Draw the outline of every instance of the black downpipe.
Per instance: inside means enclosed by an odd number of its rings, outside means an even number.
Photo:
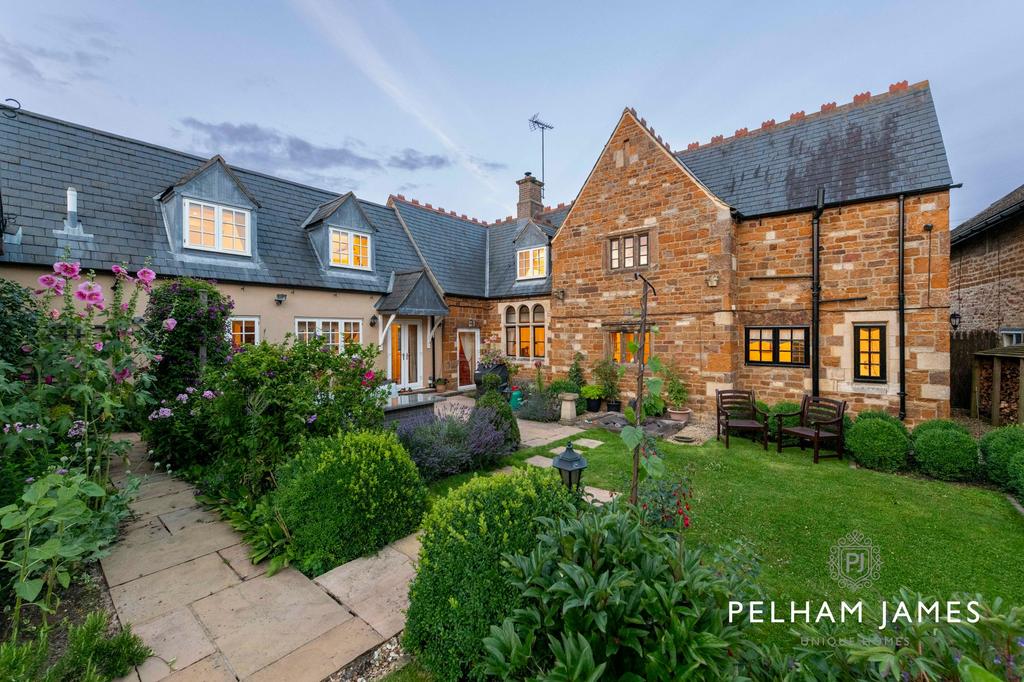
[[[898,317],[899,361],[899,419],[903,421],[906,417],[906,360],[905,316],[906,310],[904,252],[905,230],[905,196],[901,193],[898,197]]]
[[[812,367],[812,396],[820,396],[820,391],[819,373],[820,369],[819,355],[820,337],[820,314],[821,292],[820,269],[820,218],[824,209],[824,187],[819,187],[817,191],[817,199],[812,220],[812,282],[811,287],[812,303],[811,345]]]

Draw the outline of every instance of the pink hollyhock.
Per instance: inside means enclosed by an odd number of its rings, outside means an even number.
[[[93,348],[98,352],[102,351],[104,346],[103,342],[97,342],[93,344]]]
[[[113,274],[120,277],[128,275],[128,271],[120,265],[115,264],[111,266],[111,270]]]
[[[51,319],[55,320],[59,319],[60,315],[60,311],[57,309],[52,309],[49,311],[49,315]]]
[[[126,380],[131,377],[131,371],[129,367],[126,367],[120,370],[115,370],[113,373],[113,377],[118,384],[122,383]]]
[[[67,278],[72,279],[76,279],[79,277],[81,269],[80,264],[76,263],[70,263],[62,261],[57,261],[53,266],[54,272]]]
[[[153,359],[157,362],[159,363],[163,360],[163,356],[160,354],[155,354]]]
[[[120,304],[120,307],[121,311],[126,312],[128,311],[130,306],[128,302],[124,302]]]
[[[152,270],[148,268],[141,268],[136,274],[139,280],[140,280],[146,285],[150,285],[156,278],[156,273]]]
[[[57,282],[57,278],[50,274],[45,274],[40,276],[37,280],[40,286],[49,289],[55,287]]]
[[[164,329],[169,332],[174,330],[178,322],[173,318],[164,319],[163,326]]]
[[[85,281],[78,285],[74,293],[74,297],[81,301],[94,304],[103,300],[102,289],[100,285],[92,281]]]

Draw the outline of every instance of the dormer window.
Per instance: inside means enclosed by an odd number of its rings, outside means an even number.
[[[337,228],[330,228],[330,262],[332,266],[367,270],[371,269],[371,237],[365,234]]]
[[[517,274],[517,279],[521,280],[528,279],[542,278],[546,276],[547,272],[547,250],[545,246],[524,249],[517,251],[517,258],[518,265]]]
[[[251,243],[249,231],[250,221],[250,211],[187,199],[184,202],[185,213],[184,246],[187,248],[241,255],[251,255]]]

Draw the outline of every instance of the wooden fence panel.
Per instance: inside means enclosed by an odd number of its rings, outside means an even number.
[[[999,346],[999,336],[995,331],[974,330],[967,332],[951,332],[950,351],[951,349],[950,368],[951,407],[969,410],[971,401],[971,378],[974,352],[990,349]]]

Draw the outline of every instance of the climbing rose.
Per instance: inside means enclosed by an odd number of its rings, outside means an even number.
[[[163,356],[160,354],[155,354],[154,356],[154,360],[159,363],[160,362],[163,360]]]
[[[164,320],[163,324],[163,328],[168,332],[173,331],[177,324],[177,321],[173,318],[169,318]]]

